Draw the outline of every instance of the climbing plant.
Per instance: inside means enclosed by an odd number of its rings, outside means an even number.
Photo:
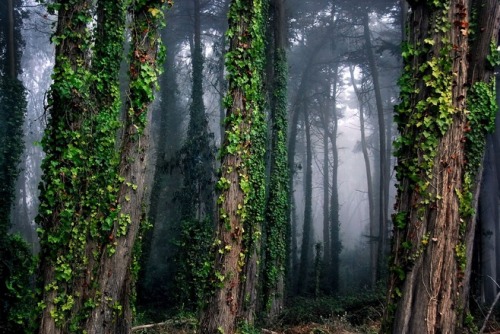
[[[125,210],[142,212],[142,202],[137,200],[131,210],[126,204],[133,198],[129,193],[138,190],[137,182],[127,174],[134,157],[125,149],[117,150],[117,132],[121,127],[125,128],[121,144],[138,141],[145,125],[147,105],[152,101],[157,72],[155,66],[157,47],[156,29],[161,25],[163,1],[147,4],[143,1],[115,1],[103,0],[96,2],[68,0],[49,3],[49,10],[59,15],[52,41],[56,47],[56,59],[48,101],[49,121],[42,143],[46,156],[42,164],[44,174],[42,178],[38,221],[41,246],[41,265],[43,285],[43,297],[39,305],[42,316],[40,331],[44,333],[83,332],[94,326],[105,328],[104,323],[116,323],[106,329],[113,332],[130,326],[130,306],[115,296],[116,292],[109,291],[103,277],[112,278],[112,273],[120,274],[121,270],[132,273],[136,270],[131,261],[136,233],[130,233],[130,226],[139,226],[139,221]],[[131,28],[133,45],[130,64],[130,85],[125,123],[120,122],[121,99],[118,80],[125,36],[127,8],[142,15],[134,15]],[[114,286],[121,286],[120,293],[130,291],[132,279],[123,274],[121,280],[115,279]],[[120,253],[119,241],[127,240],[128,248],[127,256]],[[143,53],[139,43],[146,43],[147,48]]]
[[[397,212],[393,215],[394,235],[388,301],[384,331],[402,332],[411,331],[454,331],[461,327],[469,273],[467,267],[469,249],[467,232],[473,231],[474,201],[474,189],[477,182],[476,173],[481,162],[486,131],[492,127],[492,120],[496,109],[492,87],[483,77],[474,75],[474,71],[482,72],[481,64],[487,55],[469,47],[485,37],[491,40],[491,33],[476,35],[470,28],[480,22],[470,22],[474,17],[468,3],[460,0],[411,2],[412,9],[409,21],[409,40],[403,46],[404,71],[400,80],[401,102],[396,108],[396,119],[400,136],[395,143],[398,164],[396,168],[398,183]],[[491,2],[491,14],[496,10],[497,4]],[[438,282],[448,282],[445,290]],[[499,29],[491,27],[493,32]]]
[[[226,65],[228,84],[228,93],[225,99],[227,111],[225,122],[225,136],[221,151],[221,169],[217,189],[219,193],[217,201],[218,207],[218,218],[216,239],[214,246],[216,256],[214,278],[216,285],[215,291],[209,302],[201,322],[202,331],[210,332],[233,333],[236,326],[236,317],[243,302],[239,289],[242,278],[240,272],[244,273],[251,249],[260,235],[260,225],[263,219],[264,195],[265,186],[264,182],[265,126],[262,104],[262,79],[264,42],[263,35],[263,2],[259,0],[251,1],[232,1],[229,10],[229,27],[226,35],[230,42],[229,50],[226,55]],[[246,276],[246,283],[255,278]]]

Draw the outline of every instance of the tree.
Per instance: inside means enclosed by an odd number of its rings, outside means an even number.
[[[147,110],[154,97],[153,93],[157,76],[158,28],[161,24],[163,1],[98,1],[95,9],[93,1],[66,0],[53,2],[48,9],[58,13],[57,27],[52,39],[56,45],[56,60],[48,104],[50,119],[42,142],[46,155],[42,167],[44,174],[40,188],[40,206],[37,220],[40,225],[41,252],[40,256],[43,287],[40,333],[64,333],[78,331],[93,333],[128,333],[131,325],[131,310],[132,286],[137,269],[133,263],[138,254],[135,243],[143,217],[143,202],[145,194],[145,172],[147,142]],[[131,47],[129,69],[130,78],[123,127],[119,121],[120,99],[118,75],[123,52],[127,7],[131,18]],[[121,127],[122,132],[117,153],[116,133]],[[95,30],[91,30],[94,14],[96,18]]]
[[[259,236],[263,213],[264,200],[264,177],[265,127],[262,106],[262,78],[264,43],[262,2],[258,0],[232,1],[229,10],[229,26],[227,34],[230,40],[229,50],[226,56],[226,67],[228,74],[228,94],[225,101],[227,109],[224,144],[221,149],[221,173],[217,186],[219,192],[217,226],[215,245],[215,272],[216,288],[201,319],[201,333],[234,333],[237,323],[237,316],[244,301],[240,299],[241,272],[245,272],[245,268],[252,250],[248,248],[248,241],[254,242]],[[255,280],[255,277],[246,277],[246,280]]]
[[[409,21],[410,35],[403,48],[404,72],[400,81],[401,91],[401,103],[396,109],[396,118],[401,136],[396,142],[398,193],[394,223],[394,235],[387,307],[384,330],[396,333],[420,332],[435,333],[452,333],[461,326],[470,271],[470,244],[469,231],[474,231],[474,189],[483,149],[485,132],[489,129],[496,110],[494,95],[488,73],[492,68],[485,59],[495,60],[497,53],[489,54],[491,41],[497,39],[499,7],[497,1],[482,1],[472,2],[473,9],[466,0],[410,2],[411,10]],[[479,29],[474,32],[474,41],[469,48],[469,28],[472,11],[483,12],[486,16],[478,16]]]
[[[289,196],[289,185],[290,171],[288,167],[287,134],[288,125],[287,118],[287,69],[285,25],[286,21],[284,4],[282,0],[277,0],[273,2],[274,7],[273,24],[274,31],[273,78],[273,94],[271,100],[271,120],[272,124],[271,147],[271,159],[269,193],[266,209],[266,217],[264,233],[264,255],[265,265],[263,271],[263,304],[267,319],[274,319],[281,311],[284,306],[285,288],[285,271],[288,247],[287,237],[289,236],[288,224]]]
[[[378,214],[378,241],[376,273],[374,275],[378,281],[381,277],[381,268],[385,254],[387,242],[387,214],[388,210],[387,201],[388,197],[386,185],[389,185],[389,173],[386,142],[386,129],[384,112],[378,69],[375,58],[374,49],[371,39],[371,33],[369,25],[369,12],[366,10],[363,19],[363,28],[366,51],[370,74],[372,78],[376,104],[379,136],[379,178],[378,187],[379,185],[378,200],[379,207]]]
[[[369,216],[370,260],[371,284],[373,288],[377,281],[377,266],[379,262],[377,259],[377,254],[378,250],[377,243],[373,242],[376,237],[375,221],[376,221],[375,217],[373,189],[373,185],[370,159],[368,151],[365,129],[365,111],[363,95],[363,91],[359,88],[355,82],[354,73],[352,66],[349,69],[353,88],[358,100],[361,137],[361,148],[363,155],[367,181],[367,188],[368,204]],[[361,88],[363,88],[363,84],[362,82]]]

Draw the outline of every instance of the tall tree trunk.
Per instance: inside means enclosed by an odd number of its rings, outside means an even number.
[[[340,227],[339,210],[340,212],[338,185],[338,176],[339,158],[337,142],[338,128],[337,102],[336,98],[338,83],[339,68],[336,66],[334,67],[332,89],[333,94],[330,98],[332,105],[333,125],[330,138],[332,145],[332,161],[331,194],[330,201],[331,247],[331,290],[334,295],[338,294],[340,279],[340,255],[342,248],[340,237]]]
[[[180,220],[179,206],[173,205],[175,193],[182,185],[182,178],[179,171],[172,172],[172,166],[177,154],[181,147],[181,142],[172,138],[182,138],[182,132],[181,128],[183,112],[177,103],[178,99],[177,95],[178,91],[175,63],[176,48],[174,46],[176,42],[175,37],[162,30],[162,43],[169,46],[166,50],[166,57],[163,67],[163,72],[159,79],[160,90],[159,94],[160,100],[159,106],[153,115],[152,123],[158,123],[156,153],[152,186],[148,211],[148,219],[152,226],[151,230],[147,231],[144,235],[140,277],[137,288],[138,303],[143,305],[149,302],[158,302],[165,300],[165,295],[172,290],[172,281],[162,284],[163,289],[149,283],[156,280],[161,280],[165,277],[173,275],[170,269],[173,267],[171,261],[165,261],[164,254],[174,254],[173,244],[167,240],[177,239],[179,230],[177,227]],[[170,18],[167,12],[167,20]],[[170,22],[171,27],[174,22]]]
[[[301,247],[300,266],[299,264],[298,289],[299,293],[305,294],[308,287],[308,278],[309,270],[311,269],[309,265],[313,259],[312,254],[312,173],[312,148],[310,128],[310,123],[308,111],[305,108],[303,111],[305,127],[306,145],[305,187],[305,199],[304,214],[303,233]]]
[[[331,267],[331,250],[330,245],[331,239],[330,228],[330,186],[329,175],[330,171],[329,164],[329,137],[328,135],[329,131],[328,127],[330,122],[328,112],[326,112],[324,121],[323,144],[323,148],[324,152],[323,157],[323,242],[324,246],[323,263],[325,274],[325,279],[328,283],[331,277],[330,273]]]
[[[379,75],[373,47],[371,40],[371,34],[369,24],[369,12],[366,10],[363,22],[364,32],[364,36],[366,51],[368,58],[370,71],[373,82],[374,91],[375,95],[377,112],[379,139],[379,167],[380,171],[379,178],[379,196],[378,221],[379,225],[377,267],[376,276],[379,281],[381,272],[382,262],[385,257],[385,252],[387,241],[387,203],[386,184],[388,181],[388,171],[387,158],[385,120],[383,104],[381,93],[381,87],[379,81]]]
[[[62,269],[56,269],[57,261],[64,261],[69,275],[76,271],[58,253],[62,251],[63,244],[68,244],[69,240],[59,241],[60,245],[56,247],[50,247],[55,241],[49,242],[49,235],[54,236],[62,230],[61,225],[71,225],[71,221],[62,219],[62,213],[64,209],[61,204],[71,201],[72,210],[67,203],[65,208],[81,215],[81,210],[70,196],[64,196],[74,186],[68,182],[61,172],[64,165],[70,165],[71,161],[65,161],[64,156],[66,152],[61,152],[57,147],[67,147],[72,144],[70,140],[63,142],[58,140],[60,130],[67,127],[68,122],[73,131],[79,130],[82,121],[80,118],[87,113],[84,107],[81,103],[79,94],[83,91],[83,87],[70,87],[70,91],[61,89],[65,82],[65,75],[85,83],[84,75],[88,70],[88,63],[86,59],[89,36],[86,24],[83,20],[70,20],[72,16],[90,17],[91,1],[82,1],[72,7],[62,5],[58,13],[58,21],[55,36],[63,36],[63,43],[56,44],[56,60],[54,71],[59,71],[58,75],[54,75],[51,91],[49,95],[50,119],[42,143],[46,156],[42,166],[44,173],[41,185],[39,214],[36,220],[44,230],[40,237],[41,248],[40,261],[43,285],[43,301],[45,305],[41,317],[40,334],[55,334],[67,332],[65,322],[73,316],[64,313],[56,303],[56,299],[60,291],[66,295],[71,294],[70,289],[71,282],[66,283],[68,277],[63,279],[58,277]],[[74,307],[67,299],[63,301],[68,304],[70,310]],[[68,31],[72,31],[71,35],[64,35]],[[48,288],[52,283],[56,288]],[[79,308],[82,303],[78,303],[75,308]],[[77,262],[84,262],[79,257]],[[70,118],[65,120],[67,114]],[[50,164],[55,165],[53,169]]]
[[[262,78],[264,47],[262,4],[261,0],[232,1],[229,11],[229,26],[227,34],[230,38],[229,52],[226,56],[226,67],[228,71],[228,106],[226,120],[226,130],[221,156],[221,175],[216,186],[220,192],[218,199],[218,220],[215,247],[215,273],[216,287],[200,322],[203,334],[234,333],[243,302],[240,292],[241,284],[241,273],[247,265],[253,249],[245,249],[249,244],[255,247],[263,216],[264,196],[264,178],[265,128],[262,107]],[[248,281],[256,277],[246,277]]]
[[[270,182],[269,187],[269,194],[266,212],[265,237],[265,265],[263,273],[263,302],[268,319],[272,320],[276,318],[284,307],[285,287],[285,270],[287,257],[289,230],[289,190],[290,170],[288,165],[287,136],[288,125],[287,118],[287,69],[285,24],[286,20],[283,0],[274,0],[274,57],[273,61],[274,73],[272,86],[273,92],[271,103],[271,118],[272,124]]]
[[[133,300],[138,258],[141,245],[135,241],[141,232],[141,225],[145,219],[144,207],[146,199],[146,169],[149,131],[147,123],[149,118],[149,107],[154,98],[155,83],[157,78],[157,54],[160,40],[158,31],[162,18],[162,0],[156,0],[143,4],[136,1],[129,10],[132,18],[131,36],[131,58],[129,68],[130,77],[129,98],[126,108],[125,127],[120,149],[119,174],[123,181],[119,188],[117,200],[119,209],[118,218],[113,227],[108,238],[114,241],[114,253],[102,252],[96,278],[100,292],[95,296],[97,303],[84,327],[88,333],[129,333],[132,325],[132,313],[131,304]],[[141,85],[142,91],[136,88]]]
[[[377,243],[373,241],[376,240],[377,230],[375,215],[375,209],[373,184],[370,158],[367,145],[366,138],[364,110],[364,103],[362,94],[355,82],[353,70],[351,66],[350,69],[351,81],[358,100],[359,108],[360,127],[361,137],[361,148],[364,160],[367,183],[367,192],[369,211],[369,229],[370,263],[371,287],[374,288],[377,281],[377,268],[378,259]]]
[[[290,209],[288,215],[288,219],[290,222],[290,265],[289,263],[290,268],[287,275],[287,279],[290,291],[297,292],[297,283],[299,263],[298,252],[298,240],[297,221],[294,190],[293,184],[295,171],[296,171],[295,158],[296,147],[299,117],[299,113],[297,111],[292,114],[292,118],[290,126],[290,133],[288,143],[288,156],[287,158],[288,168],[290,172],[289,185],[288,184],[289,194],[288,205]]]
[[[484,77],[474,78],[473,71],[477,63],[472,56],[470,65],[466,58],[469,52],[468,33],[470,14],[469,3],[462,0],[453,0],[448,3],[436,2],[411,2],[412,9],[409,22],[410,38],[403,51],[405,67],[401,82],[401,103],[397,108],[397,121],[401,136],[396,143],[398,162],[397,170],[398,188],[397,212],[394,216],[394,236],[388,297],[388,308],[385,331],[396,333],[454,333],[461,325],[461,319],[468,282],[468,231],[473,217],[475,175],[479,166],[484,143],[484,132],[490,125],[492,109],[491,92],[487,83],[477,85]],[[486,33],[475,37],[480,39],[489,34],[489,42],[498,30],[498,21],[493,25],[485,27]],[[478,49],[473,48],[471,55],[487,56]],[[395,310],[393,322],[389,314],[391,310]],[[492,7],[489,14],[494,14],[497,8]]]
[[[162,1],[149,2],[146,6],[135,3],[130,5],[133,17],[130,83],[124,132],[119,156],[115,150],[120,104],[120,95],[118,78],[123,49],[126,10],[124,2],[103,0],[97,2],[95,31],[92,37],[88,24],[94,16],[92,1],[83,1],[71,4],[58,2],[58,24],[54,39],[58,42],[56,48],[56,62],[49,100],[51,116],[43,141],[47,155],[43,163],[44,177],[41,186],[39,221],[43,229],[41,235],[44,306],[39,333],[64,333],[81,330],[90,333],[128,333],[131,325],[130,301],[132,288],[131,265],[135,253],[133,249],[143,211],[144,177],[147,109],[152,100],[156,76],[157,28],[162,18]]]
[[[486,303],[491,303],[498,290],[497,282],[500,275],[500,267],[495,262],[499,255],[498,238],[499,207],[498,196],[500,175],[499,160],[497,152],[500,147],[499,132],[500,134],[499,110],[496,110],[494,133],[487,136],[485,146],[483,167],[482,175],[477,176],[476,182],[484,185],[476,188],[475,199],[478,203],[478,217],[480,234],[476,236],[476,221],[474,215],[470,221],[466,232],[467,248],[467,263],[464,280],[464,290],[462,304],[466,306],[468,301],[474,239],[479,239],[478,243],[484,242],[481,246],[482,253],[480,267],[483,272],[483,260],[487,270],[490,265],[497,268],[490,267],[490,272],[495,281],[486,275],[483,282],[491,293],[491,298],[486,292],[484,296],[489,299]],[[468,75],[470,82],[487,82],[496,80],[496,104],[500,106],[499,76],[494,77],[493,69],[486,56],[490,53],[493,40],[498,44],[500,21],[500,6],[496,0],[476,0],[471,2],[472,8],[477,12],[478,32],[478,37],[471,41],[471,57]],[[488,231],[494,232],[490,238]],[[497,72],[499,67],[497,62]]]

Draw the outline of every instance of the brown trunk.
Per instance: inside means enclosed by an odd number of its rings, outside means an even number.
[[[259,177],[264,175],[264,169],[257,166],[263,158],[259,152],[264,146],[261,141],[262,129],[260,103],[262,60],[263,51],[260,15],[261,5],[260,1],[249,0],[243,2],[235,1],[231,2],[229,17],[229,30],[231,34],[229,52],[226,57],[226,63],[228,70],[228,97],[231,102],[227,109],[225,138],[222,147],[221,172],[217,187],[219,191],[215,249],[214,280],[215,290],[200,321],[200,329],[202,334],[235,333],[238,319],[244,300],[240,300],[242,283],[242,270],[253,277],[247,277],[246,283],[254,283],[254,264],[255,248],[245,249],[245,247],[256,247],[256,235],[260,230],[260,220],[259,203],[262,198],[260,193],[262,184],[256,184]]]
[[[471,4],[477,11],[477,20],[478,24],[477,35],[472,42],[470,46],[470,63],[468,71],[468,81],[472,84],[482,81],[487,83],[491,80],[496,80],[493,76],[493,67],[488,63],[487,56],[490,52],[491,43],[498,40],[498,32],[500,25],[500,6],[497,0],[472,0]],[[468,221],[465,237],[466,251],[466,265],[463,283],[464,290],[461,296],[460,307],[465,310],[468,310],[468,302],[473,254],[473,250],[476,228],[476,215],[474,214]],[[478,211],[479,194],[482,175],[482,167],[477,171],[477,176],[475,182],[474,197],[472,206]]]
[[[152,21],[149,13],[158,4],[154,1],[142,6],[135,5],[131,13],[133,18],[132,33],[132,52],[133,58],[130,63],[131,85],[129,92],[129,98],[126,108],[125,128],[123,134],[120,152],[119,174],[124,180],[119,188],[118,201],[120,212],[109,237],[110,241],[114,240],[114,255],[104,251],[100,258],[100,264],[95,278],[100,290],[96,294],[97,304],[86,323],[85,330],[90,334],[125,334],[130,332],[132,318],[131,301],[135,279],[132,269],[132,261],[137,254],[134,248],[139,232],[141,223],[144,219],[144,209],[146,190],[146,168],[149,133],[147,125],[149,105],[152,101],[152,96],[145,97],[142,93],[136,90],[133,85],[139,78],[150,75],[142,72],[147,70],[144,64],[146,61],[149,68],[156,69],[156,61],[159,38],[157,34],[157,28]],[[141,27],[147,22],[152,27],[146,30]],[[149,82],[150,88],[154,88],[154,82]]]
[[[222,176],[227,182],[228,188],[221,193],[225,200],[220,205],[220,212],[224,212],[228,217],[219,217],[220,222],[217,229],[217,252],[215,265],[216,277],[220,279],[220,286],[210,301],[208,309],[203,317],[201,325],[202,333],[213,334],[221,332],[230,334],[235,332],[236,318],[239,308],[238,301],[241,269],[240,254],[242,253],[243,223],[237,210],[244,205],[244,194],[239,185],[241,180],[238,171],[245,176],[246,168],[241,168],[242,158],[238,155],[226,155],[222,161]],[[240,110],[244,112],[249,112],[244,108],[243,95],[240,90],[232,91],[233,105],[228,112],[228,116]],[[243,133],[247,131],[248,124],[242,123],[239,129]]]
[[[7,0],[8,14],[8,39],[7,48],[8,56],[7,54],[9,72],[8,74],[11,79],[16,79],[16,59],[15,55],[16,51],[16,43],[14,35],[15,35],[14,28],[14,15],[13,0]]]
[[[77,3],[70,7],[62,6],[59,11],[56,32],[59,36],[68,29],[73,32],[72,38],[66,38],[64,42],[56,45],[56,55],[55,68],[59,67],[64,62],[69,62],[69,66],[76,72],[78,68],[87,68],[86,51],[84,47],[87,25],[83,22],[70,19],[78,15],[88,16],[92,4],[92,0],[85,0]],[[50,122],[48,126],[57,127],[62,120],[67,117],[71,128],[77,130],[80,126],[82,119],[87,113],[81,103],[79,92],[72,90],[71,95],[64,98],[56,91],[52,93],[51,98],[53,98]],[[41,315],[41,321],[39,329],[39,334],[55,334],[64,333],[67,329],[59,327],[51,314],[57,309],[55,299],[59,292],[54,289],[44,289],[42,298],[45,305]],[[41,256],[40,265],[41,275],[44,286],[55,282],[56,270],[56,259],[52,256],[50,248],[43,249],[44,241],[41,237]],[[52,208],[52,212],[41,218],[37,218],[40,224],[48,233],[59,228],[62,206]],[[58,287],[60,293],[72,289],[71,282]],[[52,152],[53,160],[63,159],[58,152]],[[52,142],[54,146],[59,144],[56,138],[50,138],[46,140]],[[71,113],[65,109],[68,103],[72,106]],[[65,182],[63,173],[60,182]],[[65,79],[57,77],[56,82]],[[76,310],[82,305],[77,303]],[[84,287],[75,287],[81,291]],[[80,212],[81,208],[76,209]]]
[[[465,102],[467,70],[466,56],[468,49],[467,28],[456,24],[443,27],[443,21],[456,22],[457,18],[468,22],[467,4],[462,0],[452,0],[449,7],[433,8],[431,4],[420,3],[414,4],[409,22],[411,28],[410,45],[418,51],[407,63],[405,69],[415,74],[415,88],[410,91],[409,103],[398,107],[400,132],[407,141],[402,142],[399,155],[398,177],[399,181],[397,209],[398,213],[395,217],[392,269],[389,285],[389,302],[397,300],[392,333],[455,333],[459,312],[458,298],[461,292],[463,273],[457,258],[461,243],[460,230],[460,193],[464,191],[463,178],[465,165],[464,152]],[[449,126],[439,127],[433,125],[422,129],[417,117],[430,117],[430,112],[439,113],[449,118]],[[436,136],[437,144],[430,154],[436,154],[429,164],[422,164],[428,157],[429,148],[419,143],[427,143],[428,136]],[[431,104],[423,112],[417,103],[435,96],[441,97],[446,100],[435,105]],[[443,80],[435,82],[426,76],[427,72],[421,65],[430,63],[436,65],[430,72]],[[421,45],[427,45],[429,52],[419,52]],[[402,109],[406,106],[411,109]]]

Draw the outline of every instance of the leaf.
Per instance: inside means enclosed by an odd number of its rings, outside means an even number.
[[[148,10],[154,18],[155,17],[161,12],[159,9],[155,8],[149,8]]]

